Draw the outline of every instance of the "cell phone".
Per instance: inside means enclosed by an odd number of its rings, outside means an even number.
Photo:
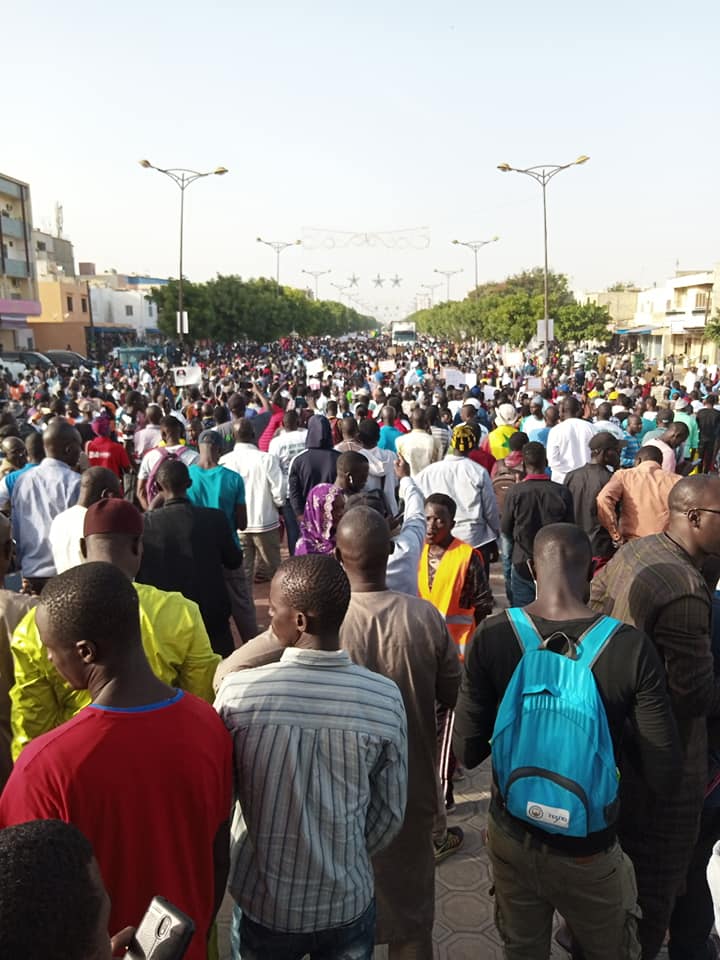
[[[155,896],[151,902],[129,946],[126,956],[130,960],[183,960],[196,928],[193,920],[163,897]]]

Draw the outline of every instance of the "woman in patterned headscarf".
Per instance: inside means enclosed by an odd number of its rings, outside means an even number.
[[[336,528],[345,509],[345,497],[342,490],[332,484],[318,484],[311,489],[308,495],[303,517],[300,523],[300,537],[296,546],[295,555],[321,554],[330,555],[334,552]]]

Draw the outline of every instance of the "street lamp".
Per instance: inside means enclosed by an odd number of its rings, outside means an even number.
[[[326,275],[332,272],[331,269],[323,270],[307,270],[303,268],[301,272],[305,274],[309,275],[313,277],[315,282],[315,300],[318,301],[318,278],[321,276]]]
[[[478,253],[484,246],[499,240],[499,236],[495,236],[488,240],[464,241],[460,241],[456,239],[452,240],[452,244],[457,245],[461,245],[472,250],[474,254],[475,280],[475,290],[478,286]]]
[[[184,217],[184,193],[189,185],[199,179],[212,175],[225,175],[228,171],[225,167],[220,166],[211,171],[201,172],[180,168],[165,169],[156,167],[147,159],[138,161],[143,168],[155,170],[169,177],[179,187],[181,196],[180,209],[179,267],[178,288],[178,307],[177,334],[186,334],[190,331],[184,319],[183,300],[183,239]]]
[[[446,280],[446,293],[447,291],[446,299],[448,303],[450,300],[450,281],[451,277],[462,272],[463,272],[463,268],[452,270],[441,270],[437,268],[434,268],[434,272],[445,276]]]
[[[351,286],[331,282],[331,286],[338,290],[341,297],[345,297]],[[345,302],[343,305],[345,310],[346,324],[346,332],[349,333],[349,303]],[[347,299],[349,302],[349,295]]]
[[[288,247],[301,244],[302,240],[290,241],[269,241],[265,240],[260,237],[257,237],[257,242],[264,244],[272,248],[276,254],[276,282],[279,288],[280,280],[280,254]]]
[[[547,219],[546,188],[550,180],[560,172],[576,165],[582,165],[590,159],[587,155],[581,155],[574,161],[561,165],[543,164],[523,169],[515,168],[506,162],[497,166],[501,172],[515,172],[529,176],[542,186],[543,210],[544,248],[544,309],[543,328],[546,359],[549,354],[549,300],[548,277],[548,242]]]
[[[442,282],[438,282],[432,284],[426,283],[422,283],[421,287],[429,291],[430,301],[431,308],[434,304],[434,291],[442,286]]]

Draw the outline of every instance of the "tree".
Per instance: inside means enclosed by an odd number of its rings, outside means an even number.
[[[611,318],[607,308],[593,303],[571,303],[560,308],[555,325],[555,338],[562,342],[579,342],[591,340],[607,340]]]
[[[607,292],[617,292],[636,291],[637,289],[636,285],[630,281],[624,282],[619,280],[607,288]]]
[[[296,331],[300,335],[337,335],[369,329],[376,326],[375,319],[361,315],[353,309],[331,301],[313,301],[304,290],[278,285],[275,281],[262,278],[245,281],[234,275],[220,275],[204,284],[183,283],[183,300],[188,312],[191,335],[196,339],[211,339],[218,342],[230,342],[244,338],[268,342]],[[159,327],[169,337],[175,336],[178,289],[177,281],[172,280],[165,286],[152,288],[150,298],[158,305]]]
[[[704,338],[716,344],[720,345],[720,308],[718,308],[713,317],[708,319],[704,329]]]

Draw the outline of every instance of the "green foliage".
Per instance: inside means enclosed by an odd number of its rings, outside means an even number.
[[[607,292],[617,292],[634,291],[637,289],[635,284],[631,281],[624,282],[619,280],[607,288]]]
[[[720,345],[720,308],[716,310],[716,311],[714,316],[707,321],[704,331],[704,338],[716,344]]]
[[[206,283],[183,282],[184,309],[188,312],[191,335],[195,340],[210,339],[220,342],[229,342],[244,338],[266,342],[288,335],[294,331],[301,336],[322,335],[340,335],[372,328],[377,325],[373,318],[363,316],[353,309],[332,301],[314,301],[303,290],[277,285],[275,281],[262,278],[244,281],[239,276],[219,276]],[[153,287],[149,298],[158,305],[158,326],[169,337],[176,336],[176,314],[178,303],[178,283],[172,279],[165,287]]]
[[[524,346],[535,336],[538,320],[544,316],[544,275],[542,269],[537,268],[508,277],[505,281],[486,283],[473,290],[465,300],[440,304],[430,309],[419,311],[411,317],[417,323],[419,331],[460,339],[462,330],[464,335],[515,346]],[[555,318],[555,335],[558,340],[577,340],[600,339],[606,337],[609,318],[607,311],[594,305],[578,305],[568,287],[566,275],[550,273],[548,278],[549,310],[550,316]]]

